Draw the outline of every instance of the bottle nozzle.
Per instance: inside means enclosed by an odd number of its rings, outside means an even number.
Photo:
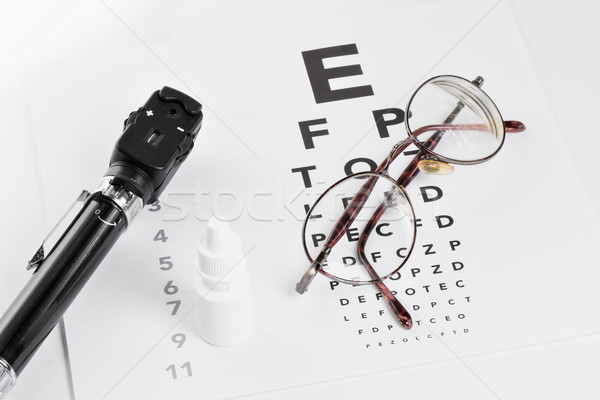
[[[235,234],[232,232],[228,223],[223,221],[220,221],[215,218],[211,218],[207,225],[207,230],[205,238],[205,242],[206,248],[215,253],[224,253],[232,248],[232,241],[235,240]]]

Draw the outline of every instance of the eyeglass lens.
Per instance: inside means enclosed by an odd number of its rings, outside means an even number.
[[[408,120],[406,122],[408,132],[414,136],[421,147],[430,150],[433,155],[450,162],[467,163],[483,161],[494,155],[502,146],[504,139],[504,125],[500,114],[493,102],[477,85],[458,77],[452,76],[441,76],[429,80],[418,89],[409,102],[407,109]],[[436,142],[435,148],[427,141],[440,130],[429,128],[446,124],[450,112],[459,105],[460,111],[454,114],[450,126],[446,129],[442,129],[443,138]]]
[[[413,244],[415,235],[414,212],[405,192],[390,177],[369,173],[363,173],[345,178],[330,188],[315,204],[307,218],[304,231],[304,242],[307,255],[313,260],[317,257],[324,243],[348,207],[352,207],[352,202],[360,201],[362,205],[358,213],[330,253],[321,271],[332,278],[352,283],[364,283],[376,281],[392,274],[404,263]],[[369,235],[364,243],[360,239],[361,235]]]

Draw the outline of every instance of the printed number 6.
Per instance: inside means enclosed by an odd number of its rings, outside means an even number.
[[[177,293],[179,289],[176,285],[173,284],[173,280],[169,280],[171,281],[168,281],[164,288],[164,293],[168,295],[172,295]]]

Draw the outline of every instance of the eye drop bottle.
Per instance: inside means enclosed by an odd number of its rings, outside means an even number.
[[[200,297],[197,309],[197,313],[200,336],[207,342],[216,346],[227,346],[241,343],[249,337],[253,329],[253,313],[251,297],[251,281],[246,266],[246,261],[242,253],[240,238],[230,227],[228,223],[213,218],[208,222],[205,236],[198,242],[198,267],[195,279],[195,288]]]

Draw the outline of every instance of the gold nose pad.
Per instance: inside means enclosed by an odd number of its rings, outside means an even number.
[[[435,160],[423,159],[417,165],[420,170],[421,171],[427,174],[440,175],[447,175],[451,174],[454,170],[453,166],[447,163]]]

